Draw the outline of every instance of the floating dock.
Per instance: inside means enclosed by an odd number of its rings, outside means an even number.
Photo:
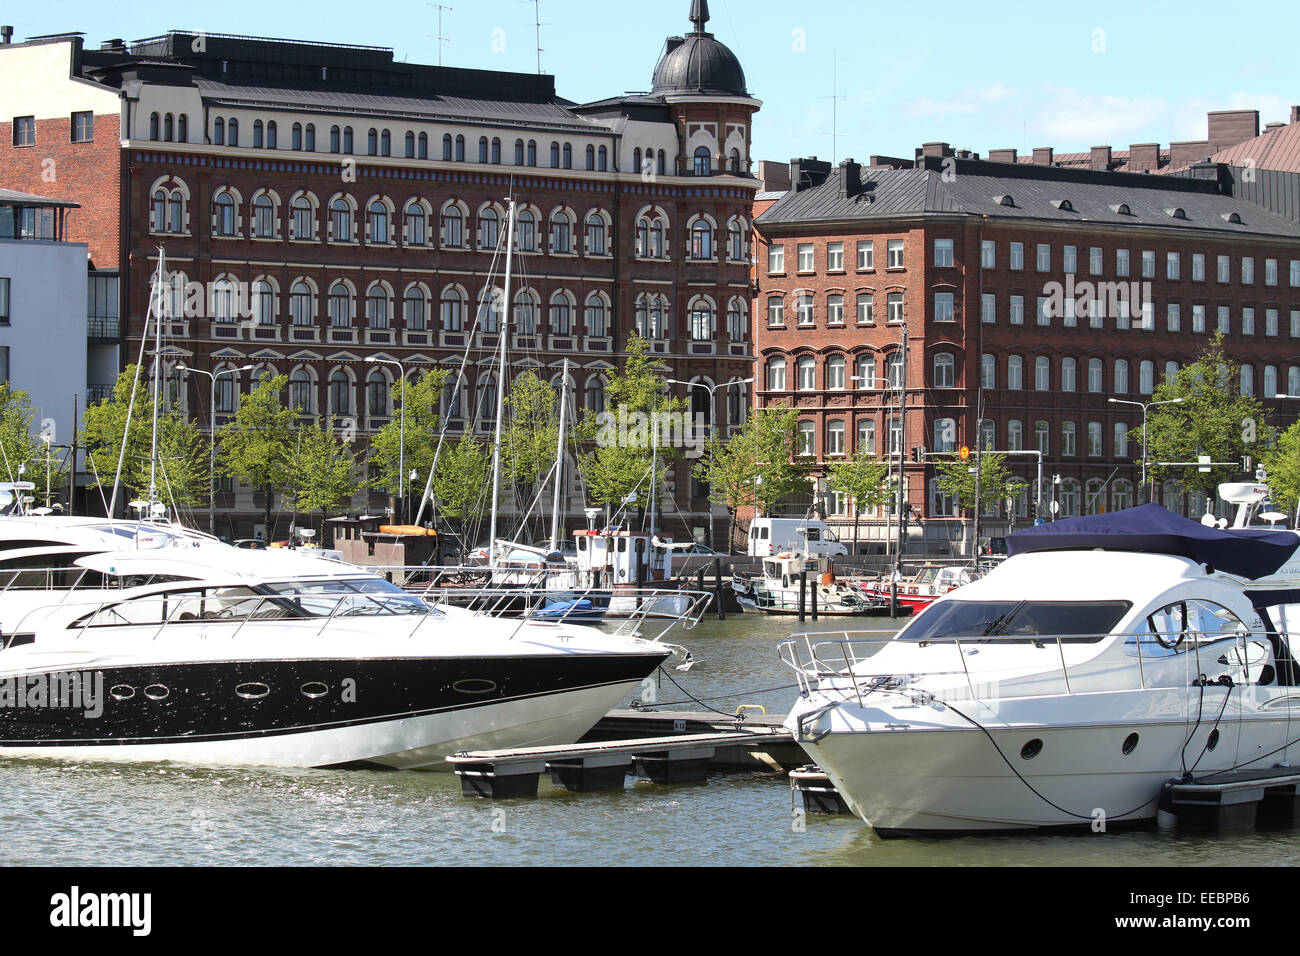
[[[1250,830],[1261,824],[1291,827],[1300,822],[1297,787],[1300,782],[1300,770],[1289,767],[1270,768],[1213,773],[1186,781],[1175,780],[1167,784],[1160,809],[1175,816],[1178,824],[1226,830]]]
[[[735,716],[694,712],[637,710],[617,710],[604,717],[581,742],[568,745],[459,753],[448,759],[461,781],[463,795],[495,799],[537,795],[541,774],[549,773],[553,785],[572,791],[621,790],[630,772],[657,783],[701,782],[714,770],[761,770],[777,772],[805,763],[807,757],[781,725],[782,717],[746,713]]]

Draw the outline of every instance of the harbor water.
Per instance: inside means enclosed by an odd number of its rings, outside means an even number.
[[[627,778],[623,792],[569,793],[542,781],[538,797],[494,802],[463,797],[454,774],[369,770],[286,770],[14,759],[0,762],[0,862],[9,865],[261,865],[702,865],[725,866],[798,865],[1016,865],[1193,866],[1294,865],[1300,862],[1300,829],[1224,836],[1143,830],[1117,833],[883,841],[856,818],[793,814],[789,782],[779,773],[714,773],[704,784],[656,785]],[[639,696],[664,709],[703,710],[706,705],[731,714],[739,704],[761,704],[771,713],[785,713],[796,693],[792,675],[777,659],[776,644],[799,626],[794,619],[746,615],[704,621],[692,631],[675,630],[669,639],[689,647],[698,663],[685,673],[670,668]],[[888,619],[853,622],[867,628],[888,627]],[[805,629],[832,630],[838,623],[825,619]]]

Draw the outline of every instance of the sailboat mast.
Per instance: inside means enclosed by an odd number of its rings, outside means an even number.
[[[149,502],[151,518],[154,502],[158,500],[157,479],[158,451],[158,439],[162,345],[161,320],[160,310],[156,304],[154,308],[155,328],[154,380],[154,400],[152,425]],[[156,279],[151,288],[151,298],[160,297],[162,289],[158,280],[165,274],[165,253],[160,249],[158,272]]]
[[[506,351],[511,305],[511,278],[515,213],[515,203],[512,198],[509,202],[507,217],[507,241],[503,303],[498,332],[500,343],[499,378],[496,399],[495,435],[494,439],[491,506],[488,549],[490,566],[495,566],[500,473],[501,444],[506,374]]]
[[[560,388],[559,402],[560,408],[554,484],[553,511],[549,549],[552,553],[557,549],[560,520],[561,494],[563,479],[563,459],[566,435],[567,387],[568,359],[566,358],[563,365]]]

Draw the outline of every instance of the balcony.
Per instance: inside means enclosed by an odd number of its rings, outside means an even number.
[[[93,405],[101,402],[111,397],[114,389],[114,384],[92,384],[87,386],[86,402],[87,406]]]
[[[88,327],[87,331],[88,339],[91,343],[117,343],[120,338],[120,319],[116,317],[90,316],[88,320]]]

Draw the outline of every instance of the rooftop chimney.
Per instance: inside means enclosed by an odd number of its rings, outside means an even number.
[[[14,30],[13,26],[9,25],[0,26],[0,44],[10,44],[12,41],[12,37]]]
[[[1052,147],[1033,148],[1033,163],[1036,165],[1042,165],[1051,166],[1053,163],[1053,158],[1054,152]]]
[[[1226,111],[1212,111],[1207,114],[1208,140],[1213,153],[1233,145],[1244,142],[1259,135],[1259,110],[1228,110]]]
[[[1095,146],[1090,148],[1090,168],[1097,170],[1110,170],[1112,161],[1112,148],[1109,146]]]
[[[1289,122],[1293,124],[1299,122],[1300,122],[1300,105],[1292,105],[1291,109]]]
[[[929,142],[923,144],[918,151],[918,156],[931,156],[944,157],[953,155],[953,152],[949,144],[945,142]]]
[[[1266,132],[1281,128],[1288,125],[1280,121],[1273,121],[1265,124],[1265,130]]]
[[[1183,141],[1170,143],[1170,165],[1175,168],[1181,168],[1208,158],[1212,154],[1208,141]]]
[[[1152,172],[1159,169],[1159,143],[1147,143],[1145,144],[1131,144],[1129,150],[1129,157],[1126,171],[1133,172]]]
[[[1017,163],[1017,150],[1013,148],[1008,149],[993,149],[989,150],[988,157],[989,161],[996,162]]]
[[[861,166],[853,158],[844,159],[839,165],[840,171],[840,193],[842,198],[852,198],[862,193]]]
[[[815,156],[801,159],[792,159],[790,163],[790,179],[793,190],[797,192],[811,188],[815,188],[825,183],[831,171],[831,166],[829,162],[818,160]]]

